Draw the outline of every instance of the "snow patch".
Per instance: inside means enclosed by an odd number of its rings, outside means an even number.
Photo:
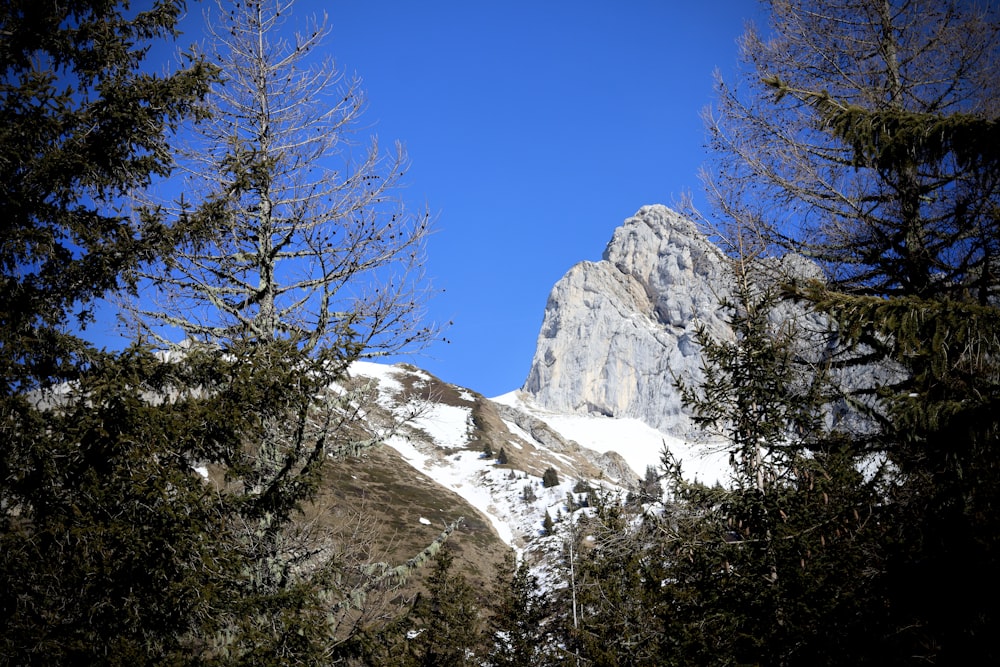
[[[434,403],[428,405],[426,411],[412,420],[411,424],[427,433],[438,446],[450,448],[463,447],[468,443],[468,435],[471,418],[471,408]]]

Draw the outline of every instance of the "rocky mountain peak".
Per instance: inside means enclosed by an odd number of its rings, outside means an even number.
[[[548,410],[637,418],[659,430],[678,435],[691,434],[691,422],[683,412],[672,378],[683,375],[698,375],[701,360],[695,337],[700,326],[724,334],[726,327],[720,318],[719,301],[729,293],[731,279],[725,255],[700,232],[692,221],[663,205],[645,206],[615,230],[600,262],[582,262],[572,267],[550,292],[530,372],[523,389]]]

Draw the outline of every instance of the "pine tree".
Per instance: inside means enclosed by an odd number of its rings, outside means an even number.
[[[544,471],[542,479],[543,487],[547,488],[551,487],[558,486],[559,482],[557,471],[554,468],[550,467]]]
[[[985,637],[999,622],[991,592],[1000,587],[995,565],[1000,559],[1000,526],[992,509],[1000,499],[996,453],[1000,435],[1000,369],[996,361],[1000,352],[994,334],[1000,324],[1000,311],[994,306],[913,297],[884,299],[843,295],[815,288],[804,296],[839,322],[846,346],[857,345],[859,340],[878,340],[881,357],[906,369],[904,380],[879,388],[875,410],[880,426],[874,440],[879,452],[893,465],[881,521],[888,527],[883,558],[885,597],[893,601],[892,636],[897,650],[953,663],[996,657],[996,649]]]
[[[207,624],[220,599],[217,576],[231,565],[216,537],[226,533],[224,518],[205,502],[206,487],[191,465],[206,449],[226,446],[245,421],[222,425],[207,418],[204,402],[188,394],[156,405],[143,399],[152,394],[165,395],[200,369],[195,361],[183,368],[167,365],[136,348],[118,356],[96,352],[73,331],[92,321],[95,301],[111,290],[131,288],[130,275],[141,263],[170,253],[175,238],[154,215],[137,228],[117,208],[121,197],[170,171],[169,133],[187,118],[196,116],[213,70],[196,59],[169,75],[141,73],[147,47],[173,35],[183,3],[162,2],[147,11],[130,11],[121,3],[67,2],[57,3],[9,2],[0,8],[2,82],[0,112],[0,202],[7,218],[0,228],[0,428],[6,436],[0,452],[0,655],[16,664],[143,664],[197,661],[201,646],[188,640]]]
[[[647,465],[644,477],[641,483],[640,490],[641,499],[645,502],[653,502],[658,501],[662,498],[663,490],[660,481],[660,475],[656,467],[652,465]]]
[[[209,405],[186,396],[159,406],[143,401],[143,393],[166,394],[182,371],[140,351],[130,351],[116,359],[105,359],[80,378],[77,391],[64,397],[56,407],[42,411],[26,409],[6,445],[3,473],[4,516],[0,538],[0,609],[3,628],[0,653],[18,664],[77,663],[136,664],[199,661],[203,638],[210,636],[216,610],[225,606],[225,581],[239,569],[228,549],[226,515],[212,502],[205,482],[192,468],[192,460],[206,453],[204,448],[231,445],[244,422],[235,414],[235,423],[216,425]]]
[[[342,620],[354,617],[370,592],[391,589],[434,554],[455,526],[449,526],[427,549],[400,566],[372,563],[349,569],[326,538],[296,521],[303,506],[313,498],[328,464],[378,443],[378,435],[358,427],[356,396],[336,395],[329,385],[360,352],[349,325],[320,330],[315,341],[284,328],[207,341],[174,354],[153,355],[139,345],[120,355],[97,354],[67,329],[88,320],[94,300],[112,289],[134,288],[145,263],[179,266],[192,248],[210,248],[227,219],[213,204],[166,225],[159,207],[145,208],[129,219],[121,200],[171,172],[169,132],[198,111],[215,69],[198,61],[168,77],[138,73],[149,40],[172,34],[182,3],[160,2],[150,11],[132,12],[114,3],[69,2],[56,4],[7,3],[0,11],[4,35],[0,50],[3,67],[3,201],[12,221],[0,231],[3,270],[0,416],[7,439],[0,455],[0,652],[15,663],[202,664],[217,662],[280,664],[336,659],[343,647]],[[335,344],[321,347],[318,340],[333,331]],[[329,434],[350,421],[335,442]],[[377,348],[388,341],[365,339]],[[212,470],[206,480],[195,469]]]
[[[0,228],[0,338],[4,342],[0,363],[0,394],[6,396],[74,377],[95,353],[70,330],[93,321],[94,301],[110,291],[130,287],[129,276],[140,264],[173,249],[161,218],[149,216],[137,230],[118,207],[121,197],[170,172],[169,134],[191,115],[197,115],[213,70],[198,59],[165,76],[141,73],[147,46],[174,36],[183,2],[161,2],[149,11],[130,13],[121,4],[73,0],[59,3],[7,2],[0,8],[2,81],[0,85],[0,180],[5,222]]]
[[[449,548],[444,548],[438,555],[427,581],[427,593],[418,597],[410,618],[416,627],[412,632],[415,636],[409,641],[408,659],[401,664],[427,667],[459,667],[477,664],[476,654],[480,649],[480,612],[474,591],[462,574],[453,571],[454,557]]]
[[[988,510],[1000,496],[994,452],[1000,423],[995,415],[1000,399],[998,348],[994,334],[1000,317],[995,298],[998,286],[996,258],[1000,243],[1000,209],[994,196],[976,202],[980,212],[969,216],[963,197],[978,197],[984,192],[969,185],[995,182],[1000,171],[1000,150],[997,141],[1000,119],[958,111],[914,111],[899,108],[871,109],[842,101],[826,92],[798,91],[798,95],[815,109],[829,133],[849,146],[855,162],[894,179],[936,171],[941,164],[955,164],[963,173],[955,188],[961,197],[936,213],[946,219],[961,219],[963,227],[980,216],[976,228],[961,244],[959,265],[949,269],[936,262],[924,287],[878,298],[839,294],[818,286],[794,292],[838,322],[845,350],[867,349],[868,356],[903,369],[897,381],[876,387],[870,412],[879,425],[871,446],[893,464],[893,484],[889,490],[891,525],[898,527],[885,556],[885,580],[897,613],[895,641],[901,650],[925,655],[927,659],[959,662],[996,656],[996,650],[981,637],[999,622],[988,593],[965,599],[952,593],[955,587],[979,591],[998,589],[1000,578],[991,574],[998,559],[997,527]],[[933,579],[942,572],[951,572],[960,580],[916,595],[913,582]],[[906,265],[886,269],[889,278],[905,277]],[[788,92],[788,83],[776,79],[772,85],[782,94]],[[963,578],[975,562],[978,574]],[[909,210],[903,200],[900,214]]]
[[[661,559],[656,555],[659,545],[643,523],[637,530],[619,499],[602,498],[597,502],[595,515],[572,532],[564,554],[566,561],[563,568],[567,586],[558,590],[555,606],[562,612],[552,622],[557,623],[562,664],[651,665],[660,664],[657,639],[663,634],[655,613],[663,578],[657,571]],[[583,545],[582,536],[588,536],[587,544]]]
[[[839,451],[821,441],[839,442],[849,464],[829,467],[818,455],[807,460],[823,463],[824,476],[845,482],[831,497],[861,495],[855,509],[875,508],[851,542],[868,557],[826,564],[831,583],[865,572],[866,586],[852,594],[857,606],[853,628],[867,634],[861,658],[881,663],[911,660],[954,664],[996,660],[996,650],[986,638],[998,623],[987,592],[964,601],[953,590],[996,591],[996,529],[986,508],[995,504],[996,380],[995,305],[1000,196],[997,174],[997,47],[1000,30],[995,7],[980,8],[961,2],[927,3],[861,0],[847,2],[772,1],[772,29],[767,39],[751,29],[742,46],[754,74],[743,92],[721,85],[719,112],[710,120],[718,168],[710,185],[720,214],[739,225],[768,229],[767,240],[818,259],[831,280],[826,285],[790,286],[788,292],[832,318],[830,356],[833,369],[882,369],[881,377],[847,389],[844,399],[867,420],[861,430],[834,432],[809,447],[825,457]],[[864,502],[864,487],[850,480],[861,452],[876,473],[877,493]],[[822,525],[827,503],[803,507],[803,517]],[[846,648],[852,629],[831,624]]]
[[[785,321],[777,331],[772,312],[778,302],[775,290],[754,273],[759,261],[747,258],[735,262],[737,290],[729,307],[734,340],[715,340],[703,334],[704,381],[696,388],[682,384],[682,394],[696,421],[724,438],[730,448],[732,472],[731,489],[711,489],[686,482],[671,459],[665,460],[674,499],[681,505],[662,519],[658,532],[665,553],[664,592],[667,602],[655,611],[665,625],[664,659],[772,664],[843,664],[877,656],[877,637],[884,626],[864,614],[866,604],[878,605],[876,593],[860,574],[872,554],[868,547],[882,536],[872,520],[878,505],[874,487],[858,473],[859,455],[846,440],[824,428],[830,397],[824,375],[800,358],[801,335],[794,322]]]
[[[485,639],[484,643],[488,650],[485,661],[493,667],[519,667],[523,665],[540,665],[544,663],[547,645],[546,619],[549,613],[547,596],[540,590],[538,580],[530,572],[527,564],[523,562],[516,564],[512,554],[508,554],[502,564],[498,565],[494,585],[494,594],[491,598],[490,615],[486,623]]]

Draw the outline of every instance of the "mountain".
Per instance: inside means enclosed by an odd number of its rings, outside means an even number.
[[[553,546],[541,527],[546,516],[564,516],[571,510],[569,497],[584,505],[587,486],[625,495],[636,488],[648,465],[657,465],[665,446],[683,462],[686,476],[708,483],[725,482],[729,455],[697,440],[691,420],[684,412],[672,379],[678,375],[697,377],[701,361],[695,337],[701,325],[722,336],[727,330],[719,311],[719,301],[730,289],[725,256],[687,219],[663,206],[646,206],[616,230],[600,262],[580,262],[555,285],[548,300],[530,373],[522,389],[490,400],[468,388],[453,386],[413,366],[358,363],[351,368],[355,380],[377,384],[378,405],[371,408],[371,419],[401,424],[385,444],[395,465],[404,460],[413,471],[406,484],[434,484],[448,492],[429,502],[408,501],[390,511],[394,522],[425,532],[424,539],[460,515],[475,518],[501,541],[525,554],[551,552]],[[541,478],[548,467],[556,471],[560,484],[545,488]],[[507,463],[497,460],[502,449]]]
[[[731,279],[722,252],[703,235],[690,220],[664,206],[645,206],[616,229],[599,262],[582,262],[571,268],[550,293],[530,372],[522,389],[540,406],[551,411],[637,419],[661,431],[683,438],[693,436],[692,422],[684,412],[673,379],[679,376],[698,377],[701,360],[695,337],[700,326],[718,335],[727,329],[720,317],[719,300],[729,295]]]
[[[503,542],[525,553],[549,550],[541,528],[547,511],[551,517],[569,512],[567,496],[574,488],[599,487],[625,495],[636,488],[648,465],[658,465],[664,447],[683,463],[684,476],[709,484],[728,481],[728,453],[717,443],[700,434],[684,410],[674,381],[677,376],[698,381],[702,357],[696,339],[701,327],[716,336],[732,336],[719,303],[731,293],[733,280],[728,259],[690,220],[662,205],[644,206],[615,230],[600,262],[579,262],[554,286],[548,299],[529,376],[521,389],[489,400],[472,390],[449,385],[410,365],[355,364],[351,372],[378,384],[380,409],[391,419],[406,421],[386,444],[420,474],[461,498]],[[821,277],[818,268],[801,258],[789,256],[764,269],[761,280]],[[825,323],[791,305],[782,305],[773,316],[780,320],[805,317],[813,331],[826,332]],[[409,521],[426,520],[439,527],[456,516],[453,507],[441,507]],[[549,466],[558,472],[559,486],[543,488],[542,475]],[[508,462],[500,465],[494,456],[503,448]]]
[[[705,459],[699,449],[635,419],[560,413],[540,408],[526,392],[516,391],[491,400],[471,390],[443,382],[427,372],[406,364],[355,363],[351,369],[352,381],[368,383],[377,387],[377,404],[365,407],[368,420],[379,427],[395,422],[395,431],[375,453],[335,465],[317,513],[334,512],[360,517],[378,528],[371,547],[386,562],[401,562],[415,554],[438,535],[444,526],[463,516],[464,524],[449,540],[457,566],[478,587],[486,591],[492,583],[493,567],[511,547],[528,561],[543,582],[562,547],[565,519],[575,512],[587,512],[588,488],[625,496],[636,489],[646,466],[656,464],[665,445],[686,462],[684,467],[704,482],[722,478],[725,461],[719,454]],[[542,477],[549,467],[557,472],[558,484],[546,488]],[[542,530],[546,513],[557,522],[553,535]],[[497,460],[502,448],[507,463]]]

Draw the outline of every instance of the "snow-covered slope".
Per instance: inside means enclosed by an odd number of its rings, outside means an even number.
[[[657,465],[664,445],[684,462],[685,475],[709,483],[725,478],[725,457],[662,433],[637,420],[558,413],[539,408],[524,392],[515,392],[490,400],[469,390],[447,384],[412,366],[357,363],[352,368],[352,376],[378,384],[379,409],[404,422],[385,443],[399,453],[415,470],[462,497],[488,519],[501,539],[521,552],[540,536],[545,515],[565,512],[566,497],[580,483],[625,492],[634,487],[649,465]],[[560,484],[544,488],[541,477],[549,466],[557,471]],[[509,462],[502,466],[496,459],[503,448]],[[494,454],[489,458],[483,453],[486,444]]]

